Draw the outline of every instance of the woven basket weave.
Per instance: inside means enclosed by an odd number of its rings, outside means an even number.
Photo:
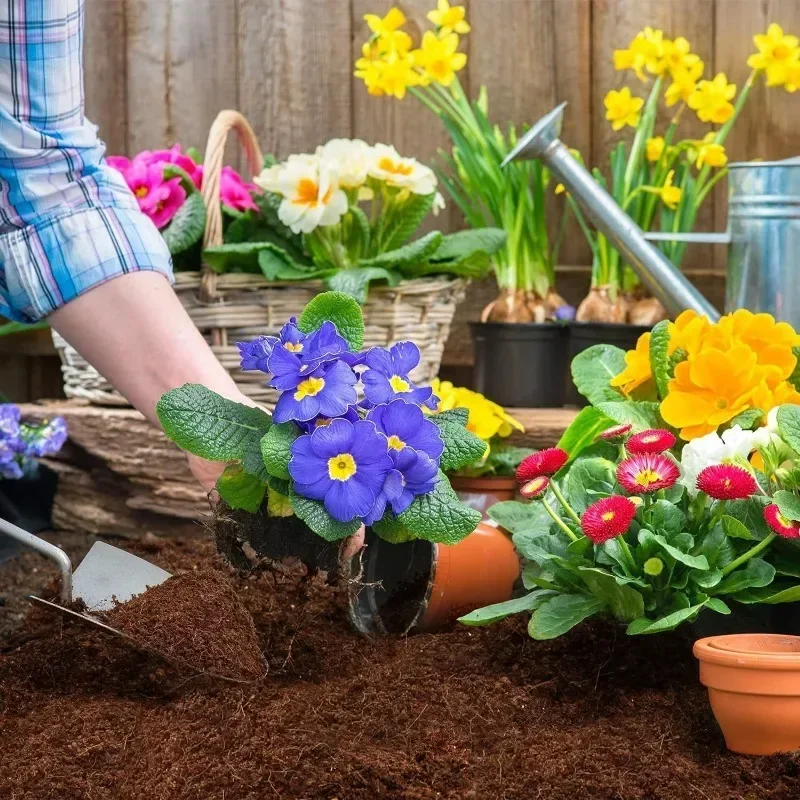
[[[277,392],[267,387],[262,372],[242,372],[236,342],[266,334],[274,336],[291,316],[298,316],[306,304],[324,288],[321,282],[284,282],[268,281],[260,275],[235,273],[218,275],[204,263],[200,272],[176,272],[175,291],[198,329],[244,393],[259,402],[272,406],[277,400]],[[410,375],[418,382],[428,382],[436,376],[457,304],[464,298],[466,282],[460,279],[441,277],[404,281],[395,287],[372,287],[363,310],[365,322],[364,347],[387,346],[402,340],[413,340],[421,350],[421,365]],[[226,110],[218,115],[210,130],[204,161],[203,197],[207,211],[203,248],[221,245],[223,222],[219,196],[221,171],[226,140],[231,130],[235,130],[245,153],[252,176],[260,172],[263,160],[255,135],[247,120],[236,111]],[[69,345],[54,332],[53,339],[62,361],[65,394],[70,397],[82,398],[99,405],[128,405],[127,401]]]

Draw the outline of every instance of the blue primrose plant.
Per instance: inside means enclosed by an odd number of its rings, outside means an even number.
[[[36,471],[36,459],[56,454],[67,440],[67,426],[63,418],[57,417],[41,423],[22,421],[20,407],[10,403],[0,404],[0,479],[20,479]]]
[[[362,352],[364,323],[356,300],[339,292],[325,292],[312,300],[298,319],[291,318],[277,336],[264,336],[238,344],[243,370],[260,370],[268,375],[269,385],[280,392],[273,414],[228,400],[200,385],[188,384],[164,394],[158,405],[158,415],[168,436],[184,449],[206,459],[229,462],[217,485],[221,498],[232,508],[255,513],[265,504],[268,517],[294,515],[326,541],[345,539],[365,524],[390,543],[420,539],[454,544],[473,531],[480,519],[480,513],[461,504],[444,473],[470,463],[482,455],[486,444],[467,430],[466,408],[435,413],[438,401],[430,387],[416,385],[410,375],[421,359],[419,349],[413,342],[400,342],[388,348],[376,347]]]

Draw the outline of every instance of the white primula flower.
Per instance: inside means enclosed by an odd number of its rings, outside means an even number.
[[[334,164],[337,168],[339,184],[343,189],[356,189],[362,186],[366,181],[372,156],[372,148],[364,141],[357,139],[352,140],[339,138],[331,140],[317,149],[317,155],[320,159]]]
[[[736,424],[720,436],[715,432],[691,441],[684,447],[681,456],[681,467],[682,475],[679,482],[685,487],[690,497],[694,498],[698,495],[697,479],[700,472],[708,466],[735,463],[748,458],[756,446],[756,432],[746,431]]]
[[[399,155],[394,147],[377,143],[372,149],[372,157],[369,169],[369,176],[385,182],[389,186],[406,189],[415,194],[426,195],[436,191],[437,180],[435,174],[431,169],[412,158],[405,158]]]
[[[445,209],[446,205],[444,198],[440,192],[436,192],[432,205],[432,209],[434,216],[438,216],[439,212]]]
[[[263,169],[261,173],[253,179],[255,184],[266,191],[274,193],[278,192],[278,183],[280,179],[281,172],[284,168],[284,164],[276,164],[268,168]]]
[[[319,226],[335,225],[348,210],[348,201],[345,192],[339,187],[337,170],[333,163],[314,157],[290,157],[277,177],[276,190],[284,198],[279,207],[278,212],[279,219],[295,233],[310,233]]]

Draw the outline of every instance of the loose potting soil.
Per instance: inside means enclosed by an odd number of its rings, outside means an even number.
[[[0,746],[0,798],[33,800],[110,799],[184,800],[287,798],[447,800],[794,800],[800,797],[800,758],[790,755],[754,759],[728,754],[710,711],[685,633],[627,639],[615,625],[590,623],[551,643],[531,641],[520,618],[482,629],[455,627],[443,633],[370,640],[356,637],[345,622],[340,591],[298,569],[239,577],[218,563],[210,544],[167,545],[152,558],[167,569],[213,569],[232,585],[251,615],[271,671],[261,682],[243,685],[196,678],[116,638],[34,612],[11,640],[0,641]],[[0,567],[0,586],[12,566]]]

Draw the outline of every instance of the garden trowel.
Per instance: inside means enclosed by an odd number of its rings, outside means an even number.
[[[36,536],[0,518],[0,533],[7,535],[48,558],[59,567],[61,579],[60,604],[31,595],[31,600],[53,609],[82,619],[113,633],[122,634],[104,623],[90,613],[109,610],[117,604],[125,602],[149,588],[160,584],[171,577],[170,573],[137,556],[103,542],[96,541],[74,572],[69,558],[63,550]],[[81,600],[87,611],[79,611],[69,608],[72,603]]]

